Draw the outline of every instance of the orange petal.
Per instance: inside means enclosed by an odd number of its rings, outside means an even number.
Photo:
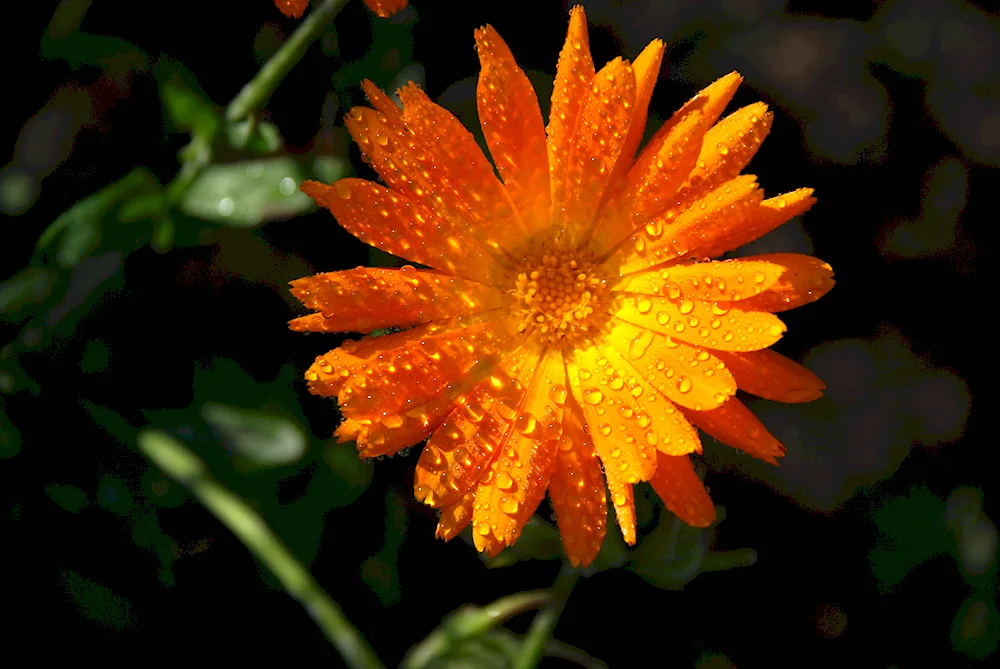
[[[679,121],[695,110],[699,110],[704,118],[706,127],[711,127],[718,119],[734,95],[742,80],[742,76],[734,71],[720,78],[694,96],[678,110],[672,116],[656,133],[644,149],[638,160],[648,158],[647,154],[656,151],[661,144],[665,135],[670,132]]]
[[[632,63],[636,85],[635,103],[633,109],[633,117],[625,144],[621,151],[621,156],[616,165],[611,179],[612,183],[623,177],[631,168],[636,152],[643,137],[647,119],[649,101],[658,78],[665,48],[663,41],[654,38]]]
[[[477,549],[494,555],[504,546],[512,545],[520,535],[522,529],[543,498],[551,476],[556,456],[556,443],[561,431],[562,408],[554,402],[549,391],[555,385],[565,381],[566,371],[561,352],[556,350],[544,355],[507,432],[495,458],[478,486],[473,509],[473,538]]]
[[[586,91],[571,144],[567,166],[564,192],[553,193],[553,222],[568,232],[570,245],[581,240],[591,229],[604,191],[609,183],[631,127],[636,93],[635,75],[631,65],[621,58],[616,58],[595,74],[590,88]]]
[[[345,418],[381,418],[399,413],[443,392],[454,398],[474,387],[476,379],[470,377],[470,372],[488,373],[501,353],[506,350],[516,329],[514,318],[501,321],[490,321],[475,323],[466,327],[454,327],[446,323],[422,337],[408,340],[403,347],[380,354],[369,367],[349,378],[338,393],[338,403]]]
[[[822,396],[825,385],[817,376],[801,365],[774,351],[766,349],[748,353],[730,353],[721,351],[716,353],[731,371],[740,389],[763,398],[788,403],[801,403],[811,401]]]
[[[475,32],[481,68],[477,88],[477,104],[481,128],[489,146],[492,158],[505,185],[530,234],[538,233],[549,224],[550,192],[545,128],[536,93],[526,75],[517,65],[507,45],[490,25]]]
[[[570,11],[570,20],[566,40],[559,57],[552,95],[547,134],[547,148],[552,202],[563,202],[567,196],[566,175],[569,157],[573,145],[576,127],[583,101],[590,88],[595,71],[590,51],[586,17],[583,7],[575,6]]]
[[[654,417],[662,417],[655,411],[663,406],[653,391],[642,385],[629,369],[619,370],[622,361],[603,347],[592,346],[575,352],[573,363],[569,368],[572,393],[583,410],[588,430],[601,458],[609,481],[614,477],[631,484],[650,479],[655,465],[655,453],[659,439],[654,423]],[[646,406],[652,408],[653,412],[646,411]],[[638,404],[640,397],[646,404]]]
[[[596,226],[593,246],[601,251],[615,247],[656,216],[660,215],[675,202],[674,194],[687,178],[697,159],[706,125],[700,111],[694,110],[673,127],[671,131],[662,135],[657,149],[645,152],[622,181],[618,183],[615,194],[609,196],[607,204],[600,212]]]
[[[627,544],[632,545],[636,544],[636,515],[635,511],[633,485],[624,482],[619,476],[611,475],[607,477],[608,487],[618,523],[624,539]]]
[[[668,509],[688,524],[695,527],[707,527],[715,521],[716,515],[714,506],[702,482],[697,475],[688,456],[671,456],[660,454],[658,458],[656,472],[650,482],[655,491],[661,498]]]
[[[290,18],[300,18],[303,14],[309,3],[309,0],[273,0],[278,9],[286,16]]]
[[[716,188],[674,218],[675,211],[671,210],[640,230],[614,254],[607,264],[617,266],[620,274],[632,273],[684,257],[698,258],[722,255],[705,253],[701,250],[718,239],[738,235],[732,231],[752,226],[752,219],[759,214],[762,194],[753,175],[743,175]],[[662,219],[663,225],[657,224]]]
[[[630,293],[639,293],[650,296],[665,296],[677,299],[682,295],[689,298],[707,301],[728,301],[743,300],[738,307],[746,311],[763,310],[755,305],[749,308],[746,298],[762,294],[776,284],[788,270],[786,265],[779,263],[776,253],[773,261],[771,256],[756,256],[752,258],[705,262],[669,266],[662,269],[628,275],[612,286],[612,290]]]
[[[743,450],[753,456],[775,465],[779,464],[775,458],[783,456],[786,452],[784,446],[770,433],[750,410],[734,396],[716,409],[709,411],[701,411],[683,410],[686,417],[697,427],[728,446]]]
[[[386,18],[406,7],[408,0],[364,0],[366,5],[378,16],[382,18]]]
[[[503,305],[503,296],[495,289],[455,277],[407,267],[396,269],[359,267],[353,270],[325,273],[291,281],[291,292],[307,307],[319,312],[320,322],[305,316],[290,322],[291,330],[315,330],[331,332],[369,332],[375,329],[395,326],[400,327],[495,309]]]
[[[736,392],[737,384],[721,360],[710,351],[663,336],[643,327],[621,322],[615,325],[609,339],[622,357],[635,370],[651,392],[655,390],[674,403],[697,410],[707,410],[717,407]],[[678,444],[686,450],[670,453],[676,455],[691,452],[699,447],[695,444]]]
[[[566,554],[573,566],[589,565],[599,552],[606,532],[607,508],[607,498],[602,468],[595,446],[584,428],[582,413],[574,401],[563,411],[563,433],[557,444],[557,454],[548,490]],[[555,391],[563,402],[566,397],[565,386],[558,386]]]
[[[465,232],[454,226],[448,221],[437,218],[429,209],[417,201],[373,182],[360,179],[341,179],[330,186],[313,181],[305,181],[300,188],[320,205],[329,209],[343,228],[362,241],[399,257],[476,281],[487,282],[496,281],[502,270],[492,256]]]
[[[347,379],[357,374],[366,366],[371,366],[376,358],[384,353],[401,348],[412,339],[433,334],[438,331],[439,325],[425,325],[401,332],[373,337],[365,337],[358,341],[348,340],[344,341],[341,346],[317,358],[304,375],[311,393],[323,396],[337,396]]]
[[[740,308],[730,308],[730,302],[709,302],[697,299],[689,299],[682,293],[676,298],[638,295],[621,298],[617,303],[618,308],[613,313],[617,318],[676,340],[713,349],[744,352],[759,350],[770,346],[780,339],[787,327],[773,314],[757,311],[744,311]],[[734,304],[742,307],[742,302]]]
[[[769,131],[773,117],[764,103],[758,102],[742,108],[725,118],[706,132],[699,156],[686,184],[677,195],[678,202],[690,203],[723,183],[736,177],[754,156]]]
[[[462,398],[424,448],[416,468],[414,487],[415,497],[427,505],[438,508],[452,504],[473,487],[493,460],[508,428],[515,408],[520,405],[524,395],[524,383],[528,382],[539,357],[538,350],[525,345],[504,358],[493,372],[468,395]]]
[[[835,283],[831,266],[815,257],[798,254],[778,253],[750,257],[743,262],[763,262],[783,269],[778,280],[761,293],[748,298],[739,304],[740,308],[773,312],[781,312],[816,301],[832,289]]]
[[[706,221],[697,232],[700,238],[688,238],[686,254],[690,257],[717,257],[755,240],[809,209],[817,200],[811,196],[814,190],[810,188],[804,188],[761,201],[758,206],[738,216],[720,218],[716,221]],[[735,183],[741,177],[728,183]]]
[[[436,168],[436,174],[430,177],[432,182],[449,185],[448,199],[450,208],[462,215],[468,225],[480,231],[491,248],[513,249],[522,244],[526,230],[505,187],[496,177],[493,167],[482,152],[473,135],[451,112],[431,101],[424,92],[413,83],[400,89],[398,93],[404,105],[404,122],[412,137],[420,139]]]
[[[448,541],[457,535],[469,525],[472,515],[475,492],[470,490],[454,503],[442,509],[441,515],[436,530],[436,537]]]

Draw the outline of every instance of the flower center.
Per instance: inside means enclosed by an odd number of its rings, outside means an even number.
[[[515,287],[510,291],[516,302],[513,312],[521,317],[519,331],[526,334],[539,333],[550,343],[557,344],[579,343],[596,335],[606,319],[602,309],[608,293],[604,279],[594,263],[587,257],[580,257],[573,251],[549,250],[542,255],[528,258],[518,267]]]

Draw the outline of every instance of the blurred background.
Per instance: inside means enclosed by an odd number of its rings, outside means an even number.
[[[329,439],[339,420],[335,403],[307,394],[301,371],[344,337],[292,334],[285,323],[302,312],[287,292],[287,281],[316,272],[396,262],[353,239],[296,188],[304,178],[374,177],[345,133],[341,119],[352,105],[365,104],[359,81],[366,77],[390,91],[412,79],[476,131],[474,28],[489,22],[504,36],[547,108],[570,5],[563,2],[442,2],[418,0],[390,19],[378,19],[358,0],[349,1],[251,123],[222,123],[221,111],[298,26],[266,0],[138,5],[120,0],[29,2],[5,22],[0,47],[9,66],[0,167],[0,537],[4,545],[5,646],[51,637],[35,654],[118,661],[168,651],[172,660],[308,657],[336,667],[343,662],[302,609],[216,518],[136,448],[136,432],[149,427],[173,436],[205,462],[213,477],[249,503],[311,571],[391,667],[453,609],[552,584],[560,564],[551,549],[551,529],[542,524],[537,545],[488,565],[465,540],[435,541],[435,513],[412,500],[415,451],[371,464]],[[698,575],[670,555],[597,574],[576,586],[555,636],[614,667],[646,665],[651,655],[674,667],[831,666],[858,658],[870,667],[985,665],[1000,641],[997,595],[996,477],[984,448],[982,401],[989,364],[970,338],[982,301],[975,279],[1000,163],[1000,21],[991,3],[950,0],[825,1],[717,0],[694,2],[585,0],[595,63],[636,55],[654,37],[664,38],[669,51],[650,109],[650,132],[702,86],[736,68],[746,79],[729,110],[763,99],[776,114],[770,136],[749,168],[769,195],[811,185],[820,201],[811,211],[740,252],[810,252],[833,265],[839,285],[820,302],[782,315],[790,329],[776,349],[804,363],[828,383],[826,398],[803,406],[750,401],[753,409],[789,450],[777,469],[705,439],[706,484],[728,514],[718,528],[693,539],[718,551],[754,549],[755,566]],[[647,495],[638,496],[646,536],[665,515]],[[531,616],[518,616],[508,626],[523,633]]]

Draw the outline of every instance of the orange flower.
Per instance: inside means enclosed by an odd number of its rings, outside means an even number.
[[[607,488],[626,542],[636,541],[633,484],[648,480],[670,510],[693,526],[709,526],[715,509],[688,456],[702,450],[696,428],[770,463],[785,449],[734,395],[738,388],[775,401],[801,402],[817,398],[824,386],[811,372],[768,348],[786,329],[774,313],[814,301],[833,287],[831,267],[812,257],[786,253],[710,262],[804,212],[814,201],[808,188],[765,199],[753,176],[739,175],[769,130],[772,115],[758,102],[717,121],[742,78],[732,72],[698,94],[667,121],[635,159],[665,45],[655,40],[632,63],[618,58],[594,73],[583,8],[575,7],[558,65],[547,129],[534,90],[499,35],[489,26],[475,32],[482,68],[476,93],[481,126],[494,160],[492,165],[460,122],[412,84],[399,91],[402,109],[367,80],[364,86],[374,108],[353,108],[346,126],[387,186],[360,179],[343,179],[330,186],[308,181],[301,187],[353,234],[373,246],[428,268],[365,268],[321,274],[292,282],[292,293],[315,313],[290,321],[292,330],[330,332],[404,328],[392,333],[350,341],[318,358],[305,374],[311,392],[337,398],[345,419],[335,435],[356,442],[363,457],[391,454],[430,437],[416,467],[415,497],[442,512],[437,535],[448,540],[471,523],[476,547],[491,554],[513,543],[548,490],[569,560],[588,565],[597,554],[605,533]]]
[[[379,17],[385,18],[406,7],[408,0],[364,0],[366,5]],[[283,14],[291,18],[300,18],[309,4],[309,0],[274,0],[276,6]]]

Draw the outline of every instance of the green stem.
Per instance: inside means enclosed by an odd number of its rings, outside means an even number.
[[[274,573],[288,593],[302,605],[334,646],[351,669],[381,669],[383,665],[362,635],[351,623],[339,606],[319,585],[308,571],[248,504],[209,475],[204,464],[180,442],[162,432],[144,431],[137,436],[138,446],[155,465],[187,487],[203,505],[234,533],[261,562]]]
[[[545,652],[546,645],[550,640],[558,620],[573,589],[580,576],[580,571],[574,568],[567,562],[563,566],[555,582],[549,591],[550,599],[535,616],[529,629],[524,638],[520,652],[514,663],[514,669],[532,669],[536,668]]]
[[[311,44],[339,12],[347,0],[325,0],[320,4],[315,6],[273,57],[261,68],[257,74],[228,105],[226,112],[226,120],[230,122],[242,121],[264,104],[288,73],[301,59]]]

